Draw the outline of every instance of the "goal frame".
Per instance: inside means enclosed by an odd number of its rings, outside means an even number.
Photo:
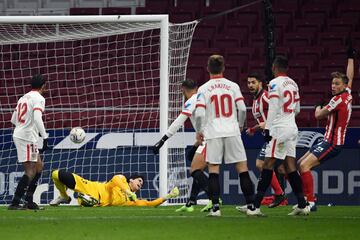
[[[127,22],[160,22],[160,105],[160,123],[159,130],[161,136],[164,135],[168,127],[168,112],[169,92],[168,77],[169,67],[168,63],[169,49],[169,17],[165,14],[161,14],[159,15],[102,15],[96,16],[92,15],[78,16],[0,16],[0,24],[55,24],[86,23],[113,23],[120,22],[118,23]],[[167,181],[168,151],[167,143],[165,142],[159,153],[159,197],[163,197],[167,194],[168,186]]]

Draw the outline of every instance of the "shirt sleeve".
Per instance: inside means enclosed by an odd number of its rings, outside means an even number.
[[[37,110],[35,111],[34,112],[34,122],[42,138],[44,139],[48,138],[48,134],[46,132],[43,120],[42,119],[42,112]]]
[[[16,126],[17,120],[16,121],[17,117],[17,110],[15,109],[12,115],[11,122],[12,124]]]
[[[338,110],[342,102],[342,98],[339,96],[334,96],[330,101],[325,107],[325,108],[330,112],[334,110]]]
[[[271,81],[269,85],[269,89],[268,93],[269,95],[269,99],[268,114],[265,126],[265,129],[270,129],[275,118],[279,110],[279,95],[280,97],[279,90],[279,86],[277,86],[276,82]]]
[[[246,119],[246,107],[244,102],[244,98],[239,87],[240,86],[237,86],[235,92],[235,102],[237,110],[238,116],[237,115],[238,119],[239,127],[243,127]]]
[[[123,175],[119,174],[114,176],[113,177],[106,185],[108,189],[111,189],[115,187],[119,187],[122,191],[125,191],[129,189],[129,185],[128,185],[126,177]]]
[[[33,111],[37,110],[41,110],[39,111],[43,112],[45,111],[45,100],[42,96],[42,98],[34,102]]]
[[[201,90],[201,88],[199,88],[197,95],[196,107],[195,114],[195,127],[198,132],[202,132],[205,125],[206,103],[205,95]]]
[[[170,138],[171,137],[176,133],[185,122],[188,118],[188,115],[184,114],[183,115],[183,111],[174,121],[170,126],[165,134],[166,134],[166,136]]]

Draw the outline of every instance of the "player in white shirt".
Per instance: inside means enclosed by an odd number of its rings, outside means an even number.
[[[274,59],[272,68],[275,78],[269,82],[269,102],[268,117],[265,125],[264,136],[265,141],[269,143],[266,148],[265,153],[265,160],[257,188],[257,192],[254,203],[256,209],[252,210],[248,209],[247,214],[257,216],[263,216],[260,210],[260,205],[264,195],[271,182],[273,174],[273,168],[277,159],[284,159],[285,168],[288,175],[288,180],[298,201],[298,206],[288,215],[308,215],[310,210],[306,205],[306,201],[303,192],[301,179],[296,167],[296,146],[298,130],[295,120],[295,116],[300,110],[300,103],[299,90],[297,85],[291,78],[287,76],[288,66],[288,61],[285,57],[279,56]]]
[[[246,154],[241,137],[240,129],[243,128],[246,117],[246,107],[239,86],[235,83],[223,77],[225,67],[224,58],[219,55],[213,55],[209,57],[207,69],[210,75],[210,80],[201,86],[198,90],[198,99],[196,107],[196,122],[197,136],[198,140],[206,140],[206,162],[208,163],[209,175],[209,194],[213,203],[213,207],[208,216],[221,216],[219,205],[220,188],[219,177],[219,169],[223,159],[226,164],[235,163],[236,169],[239,174],[240,180],[240,185],[249,208],[253,208],[254,186],[250,178],[248,171]]]
[[[208,191],[208,177],[204,174],[203,170],[206,168],[206,164],[204,156],[205,150],[205,146],[200,144],[202,142],[196,141],[191,150],[188,152],[186,157],[191,163],[190,173],[193,178],[193,183],[192,185],[190,197],[185,205],[175,211],[180,212],[193,212],[197,197],[200,191],[203,190],[207,193]],[[162,147],[166,140],[173,136],[184,124],[187,119],[189,118],[194,128],[195,128],[195,119],[194,114],[196,106],[197,98],[197,84],[194,80],[188,79],[182,83],[182,92],[185,98],[185,102],[182,110],[178,117],[174,121],[170,126],[164,136],[153,146],[153,150],[154,154],[158,154],[161,147]],[[202,211],[206,211],[208,209],[203,207]]]
[[[38,205],[33,202],[33,194],[37,186],[37,182],[41,175],[43,167],[43,162],[39,155],[39,150],[37,144],[40,134],[43,139],[43,148],[40,150],[43,151],[48,148],[47,144],[48,136],[46,132],[42,118],[42,114],[45,109],[45,100],[42,95],[45,91],[45,80],[42,75],[37,74],[32,77],[30,82],[32,90],[19,99],[16,107],[13,113],[11,121],[15,126],[13,138],[17,151],[18,162],[22,163],[25,172],[18,184],[12,201],[8,208],[10,210],[35,209],[40,209]],[[20,202],[26,191],[24,207],[20,205]]]

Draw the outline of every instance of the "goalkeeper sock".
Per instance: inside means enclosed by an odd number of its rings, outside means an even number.
[[[33,195],[37,187],[37,183],[39,179],[41,176],[41,172],[39,173],[37,173],[30,183],[26,193],[25,200],[25,201],[29,202],[33,202]]]
[[[61,196],[65,198],[68,198],[69,197],[66,192],[67,188],[59,179],[59,170],[54,170],[52,173],[52,179],[54,183],[54,184],[59,191]]]
[[[14,205],[19,205],[20,201],[23,196],[25,192],[28,187],[30,178],[26,175],[24,174],[20,180],[17,186],[13,199],[11,204]]]
[[[202,170],[198,169],[191,173],[191,175],[197,183],[200,190],[204,190],[210,198],[209,193],[209,180],[207,176],[206,176]]]

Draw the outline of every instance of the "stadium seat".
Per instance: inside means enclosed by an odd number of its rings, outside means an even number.
[[[331,73],[332,72],[339,71],[344,73],[346,69],[346,62],[343,60],[339,60],[331,59],[329,60],[321,60],[319,63],[319,70],[325,72]]]
[[[339,46],[344,46],[346,36],[344,34],[340,34],[336,32],[321,32],[323,33],[318,33],[318,38],[317,42],[323,46],[331,48],[335,48]]]
[[[333,11],[334,5],[329,4],[319,3],[308,2],[308,3],[303,6],[302,7],[301,11],[302,17],[307,18],[314,18],[325,19],[333,13]]]
[[[100,13],[100,9],[98,8],[70,8],[70,15],[99,15]]]
[[[235,49],[241,46],[241,40],[237,37],[229,35],[223,35],[215,38],[213,42],[213,47],[219,48],[223,50],[230,49]]]
[[[358,19],[354,19],[351,15],[350,19],[344,16],[340,18],[336,18],[328,19],[327,22],[327,31],[332,32],[337,32],[338,34],[342,34],[346,35],[350,32],[354,31],[356,26],[359,22],[358,23]]]
[[[130,15],[131,13],[131,8],[125,7],[111,7],[107,8],[103,8],[102,11],[102,15]]]
[[[288,33],[284,35],[284,45],[292,47],[305,46],[309,46],[312,44],[314,36],[313,34],[309,33],[301,32],[303,33]]]
[[[85,8],[102,8],[107,6],[107,0],[77,0],[76,3],[76,7]]]

